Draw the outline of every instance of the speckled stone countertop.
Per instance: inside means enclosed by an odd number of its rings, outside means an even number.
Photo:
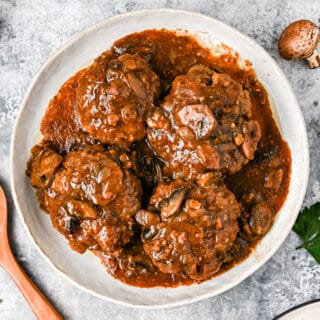
[[[303,62],[287,62],[280,58],[277,49],[277,39],[282,30],[288,23],[297,19],[306,18],[320,24],[320,0],[281,0],[277,1],[265,0],[233,1],[191,0],[98,1],[62,0],[0,0],[0,181],[8,194],[10,211],[9,229],[12,247],[19,262],[28,274],[66,319],[176,319],[269,319],[291,307],[309,300],[320,298],[320,267],[306,251],[294,249],[299,243],[298,237],[292,232],[275,256],[253,275],[236,287],[216,297],[185,306],[160,310],[137,310],[103,301],[79,289],[67,281],[43,259],[29,238],[14,207],[10,192],[9,160],[10,140],[15,118],[23,97],[30,82],[40,67],[51,54],[73,35],[96,22],[117,14],[138,9],[164,7],[194,11],[216,18],[234,27],[254,39],[267,50],[280,66],[288,78],[296,94],[306,122],[310,146],[311,166],[311,174],[304,205],[309,205],[320,199],[320,172],[319,168],[320,150],[320,69],[309,70]],[[13,282],[4,270],[0,270],[0,319],[35,319],[25,301]]]

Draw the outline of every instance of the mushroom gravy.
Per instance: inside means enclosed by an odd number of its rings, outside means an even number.
[[[89,249],[99,257],[110,274],[128,284],[141,287],[172,287],[201,282],[227,270],[247,257],[262,237],[267,233],[286,198],[290,181],[291,157],[287,143],[283,140],[272,115],[267,93],[252,68],[239,66],[239,57],[232,52],[215,57],[192,37],[165,30],[149,30],[129,35],[115,42],[111,49],[103,53],[88,67],[80,71],[64,83],[56,95],[50,102],[41,124],[42,141],[33,148],[27,166],[27,174],[36,191],[40,207],[50,215],[54,227],[67,238],[72,249],[82,253]]]

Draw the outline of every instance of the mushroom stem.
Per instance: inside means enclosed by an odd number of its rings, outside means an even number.
[[[310,57],[305,58],[307,61],[310,69],[311,68],[316,68],[320,67],[320,57],[317,51],[318,50],[314,50]]]

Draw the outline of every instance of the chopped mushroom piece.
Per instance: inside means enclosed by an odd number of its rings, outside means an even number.
[[[161,201],[160,205],[161,213],[162,218],[165,219],[170,217],[176,213],[177,213],[184,199],[185,195],[185,190],[183,189],[178,189],[171,194],[170,197],[165,199]]]
[[[270,228],[273,220],[273,213],[270,207],[264,202],[259,202],[261,203],[254,204],[252,208],[251,209],[251,215],[249,223],[250,227],[254,234],[259,235],[265,235]]]
[[[160,219],[158,214],[145,210],[140,210],[136,213],[135,218],[136,220],[140,225],[145,226],[154,225],[160,222]]]
[[[58,167],[61,163],[63,161],[63,157],[57,153],[49,147],[40,145],[37,145],[33,147],[30,158],[27,165],[27,173],[30,178],[30,181],[33,187],[37,188],[41,188],[45,187],[53,180],[54,174]]]
[[[320,40],[320,33],[317,25],[312,22],[308,20],[299,20],[290,24],[282,33],[279,39],[278,46],[280,55],[285,59],[289,60],[296,59],[306,59],[309,65],[309,68],[316,68],[320,66],[320,57],[316,50],[318,44]]]

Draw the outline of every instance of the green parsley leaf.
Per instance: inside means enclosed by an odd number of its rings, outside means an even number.
[[[293,230],[302,238],[303,242],[297,249],[301,248],[305,248],[315,259],[320,264],[320,203],[316,203],[309,208],[305,208],[304,210],[300,212],[298,217],[294,225]]]
[[[0,299],[0,303],[4,302],[2,301],[4,300]]]

